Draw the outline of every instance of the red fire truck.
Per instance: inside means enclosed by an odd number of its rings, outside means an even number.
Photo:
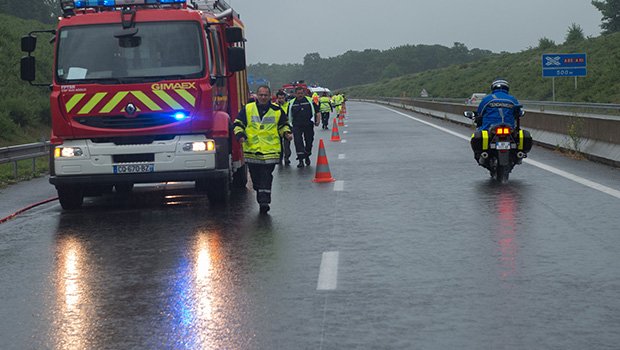
[[[61,205],[65,209],[81,208],[84,196],[95,195],[114,189],[118,192],[130,192],[134,184],[176,181],[195,181],[196,190],[205,191],[212,203],[226,201],[231,186],[244,187],[247,181],[247,172],[240,145],[232,135],[232,121],[246,101],[248,94],[243,27],[237,13],[224,1],[160,0],[61,0],[62,16],[55,31],[34,31],[22,38],[22,50],[29,54],[21,60],[21,77],[33,85],[51,85],[35,83],[35,51],[37,33],[50,32],[55,46],[54,72],[50,98],[52,119],[50,181],[57,189]]]

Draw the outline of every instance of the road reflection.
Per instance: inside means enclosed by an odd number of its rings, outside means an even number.
[[[214,349],[251,347],[254,334],[255,306],[250,295],[256,282],[251,271],[264,263],[273,260],[274,234],[270,219],[257,216],[253,197],[240,197],[235,204],[226,207],[212,208],[202,202],[168,205],[171,199],[176,202],[179,197],[171,194],[161,198],[163,206],[147,201],[143,207],[117,209],[106,200],[103,206],[92,206],[81,211],[61,214],[56,236],[56,263],[54,269],[54,285],[57,295],[50,309],[54,323],[49,336],[51,347],[59,349],[132,348]]]
[[[90,322],[92,318],[87,314],[91,309],[87,306],[91,304],[89,288],[84,267],[87,259],[82,242],[76,237],[65,236],[58,242],[56,255],[57,265],[55,280],[57,295],[57,311],[54,313],[58,316],[54,323],[56,338],[55,349],[83,349],[88,348],[88,341],[92,326]]]
[[[516,208],[517,202],[515,193],[512,191],[502,191],[498,194],[497,203],[497,219],[496,240],[499,247],[499,256],[500,276],[502,280],[506,280],[517,273],[517,266],[516,262],[519,251],[517,239],[517,233]]]
[[[513,181],[506,184],[499,184],[493,181],[480,186],[479,191],[484,192],[484,198],[488,206],[487,210],[491,215],[486,226],[493,235],[493,241],[497,244],[496,251],[499,280],[508,282],[519,275],[519,248],[525,223],[519,221],[522,216],[522,210],[527,206],[524,202],[527,198],[528,187],[517,181]]]
[[[219,338],[219,330],[227,323],[222,314],[222,310],[227,308],[236,309],[235,304],[225,303],[227,287],[221,284],[228,279],[224,276],[227,272],[224,267],[227,262],[221,251],[222,247],[221,238],[217,232],[209,232],[199,231],[188,250],[188,255],[182,258],[176,274],[173,287],[174,293],[169,304],[170,312],[173,316],[170,326],[172,330],[170,342],[177,347],[193,349],[216,349],[223,348],[222,339]]]

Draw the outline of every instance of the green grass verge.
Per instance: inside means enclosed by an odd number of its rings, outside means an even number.
[[[32,171],[32,159],[17,161],[17,177],[15,176],[14,163],[10,163],[0,164],[0,188],[3,188],[9,185],[22,181],[28,180],[46,175],[49,171],[49,158],[46,156],[42,157],[35,158],[35,172]]]

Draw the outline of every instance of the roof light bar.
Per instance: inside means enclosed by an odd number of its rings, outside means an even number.
[[[63,10],[71,8],[69,3],[73,3],[75,8],[107,7],[114,7],[132,5],[140,5],[177,4],[183,4],[187,2],[187,0],[76,0],[70,1],[62,0]]]

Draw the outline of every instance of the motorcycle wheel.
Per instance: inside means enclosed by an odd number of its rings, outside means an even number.
[[[500,165],[498,165],[494,176],[495,180],[501,183],[505,183],[508,181],[509,175],[509,171],[507,167]]]

